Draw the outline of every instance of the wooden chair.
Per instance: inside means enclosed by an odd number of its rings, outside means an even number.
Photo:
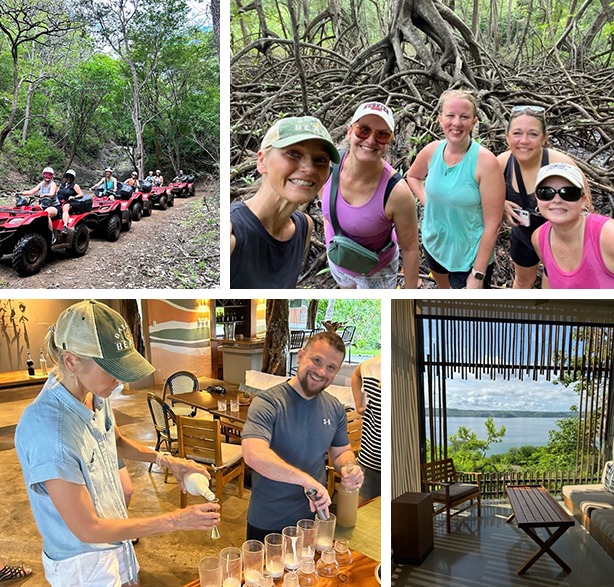
[[[188,407],[175,407],[175,403],[171,396],[197,391],[199,388],[198,378],[192,373],[187,371],[179,371],[169,376],[165,382],[163,392],[163,400],[170,403],[174,410],[176,415],[188,416],[192,417],[196,415],[196,408]]]
[[[360,451],[362,434],[363,417],[357,411],[353,410],[346,413],[347,421],[347,431],[351,447],[355,455]],[[327,491],[332,498],[335,486],[335,482],[340,480],[340,476],[335,470],[329,458],[329,462],[327,466]]]
[[[431,494],[433,503],[443,504],[439,509],[434,505],[433,517],[445,511],[447,522],[447,533],[451,533],[451,518],[473,506],[473,499],[477,499],[478,516],[481,516],[481,496],[480,492],[481,478],[481,473],[474,473],[456,472],[453,459],[449,458],[444,460],[421,464],[423,483]],[[477,477],[477,484],[459,482],[457,477],[458,473],[465,475],[471,475]],[[452,513],[451,509],[469,500],[472,502],[467,506]]]
[[[302,349],[305,341],[305,332],[302,330],[291,330],[290,333],[289,356],[289,367],[288,374],[291,375],[295,374],[297,370],[297,367],[293,367],[294,358],[297,354],[300,349]]]
[[[154,450],[158,451],[163,442],[166,445],[166,452],[173,454],[178,454],[178,447],[173,448],[173,443],[178,443],[178,434],[177,429],[176,416],[172,409],[156,394],[149,392],[147,395],[147,401],[154,425],[157,437],[156,445]],[[167,482],[169,470],[165,467],[165,483]],[[149,470],[151,472],[153,463],[150,463]]]
[[[236,477],[238,480],[238,492],[239,498],[243,498],[244,478],[244,462],[240,445],[224,443],[221,440],[220,420],[205,420],[197,418],[178,416],[179,457],[192,459],[205,465],[215,482],[215,492],[221,506],[223,499],[223,485]],[[187,504],[187,495],[182,492],[180,505],[183,509]]]

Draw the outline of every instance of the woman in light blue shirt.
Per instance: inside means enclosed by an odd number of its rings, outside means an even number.
[[[185,509],[145,518],[128,518],[117,466],[117,457],[153,463],[169,468],[184,492],[183,478],[190,472],[199,472],[209,476],[205,468],[193,462],[158,453],[123,436],[116,425],[109,398],[115,389],[123,383],[136,381],[152,373],[154,368],[135,350],[129,327],[119,314],[104,304],[88,299],[65,310],[46,337],[47,353],[56,364],[40,394],[24,411],[16,430],[15,442],[35,520],[43,539],[43,562],[47,581],[54,587],[66,586],[111,587],[138,583],[138,566],[130,539],[174,530],[211,529],[219,520],[216,504],[199,504]]]

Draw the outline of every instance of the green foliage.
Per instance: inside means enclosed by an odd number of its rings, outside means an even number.
[[[84,163],[96,156],[105,143],[112,142],[127,147],[135,147],[135,132],[130,110],[132,73],[118,53],[109,49],[109,43],[100,41],[92,21],[84,21],[85,13],[71,12],[71,22],[82,22],[78,29],[67,34],[60,43],[51,43],[44,34],[35,45],[27,41],[20,47],[19,76],[35,82],[30,108],[26,142],[21,140],[29,81],[22,83],[17,102],[16,123],[5,144],[6,167],[38,178],[41,165],[49,164],[63,169],[74,151]],[[173,176],[176,167],[200,177],[218,172],[219,156],[219,64],[214,47],[213,34],[189,19],[185,0],[146,0],[138,4],[147,8],[131,20],[129,36],[137,67],[138,82],[145,97],[141,117],[145,120],[144,151],[151,168],[161,168],[165,176]],[[7,122],[13,94],[13,61],[6,43],[0,44],[0,129]],[[95,0],[80,0],[71,4],[71,10],[98,8],[115,24],[120,25],[109,11],[118,7],[120,3]],[[158,59],[151,58],[156,47],[160,50]],[[168,132],[169,121],[173,128]]]
[[[491,416],[485,422],[487,437],[485,440],[478,440],[476,433],[471,431],[471,429],[463,426],[459,427],[458,433],[450,436],[448,444],[448,456],[454,458],[456,470],[471,472],[482,471],[486,465],[490,463],[487,452],[491,445],[501,442],[505,434],[506,429],[503,425],[498,431]]]
[[[48,138],[38,133],[29,136],[25,142],[13,148],[11,154],[13,158],[13,163],[21,173],[27,174],[31,178],[40,178],[43,167],[48,165],[60,170],[64,163],[63,153],[59,150],[55,148]]]
[[[353,352],[359,352],[363,354],[376,354],[380,352],[381,346],[381,301],[377,299],[336,299],[334,304],[333,321],[346,322],[348,326],[356,326],[356,331],[353,342]],[[328,300],[320,300],[316,321],[318,326],[325,318]]]

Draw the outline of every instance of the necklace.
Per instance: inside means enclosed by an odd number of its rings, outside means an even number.
[[[445,168],[444,172],[444,176],[447,176],[449,170],[460,162],[466,154],[468,150],[469,146],[466,151],[457,156],[449,165],[446,162],[444,157],[444,161]]]

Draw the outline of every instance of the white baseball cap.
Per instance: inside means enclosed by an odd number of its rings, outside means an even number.
[[[540,168],[537,176],[536,187],[540,185],[544,180],[550,177],[561,177],[568,180],[570,182],[576,187],[584,190],[584,179],[581,171],[578,167],[562,162],[555,162]]]
[[[394,132],[394,118],[391,109],[379,102],[366,102],[357,107],[350,124],[353,124],[365,115],[375,115],[381,118],[387,125],[391,132]]]

